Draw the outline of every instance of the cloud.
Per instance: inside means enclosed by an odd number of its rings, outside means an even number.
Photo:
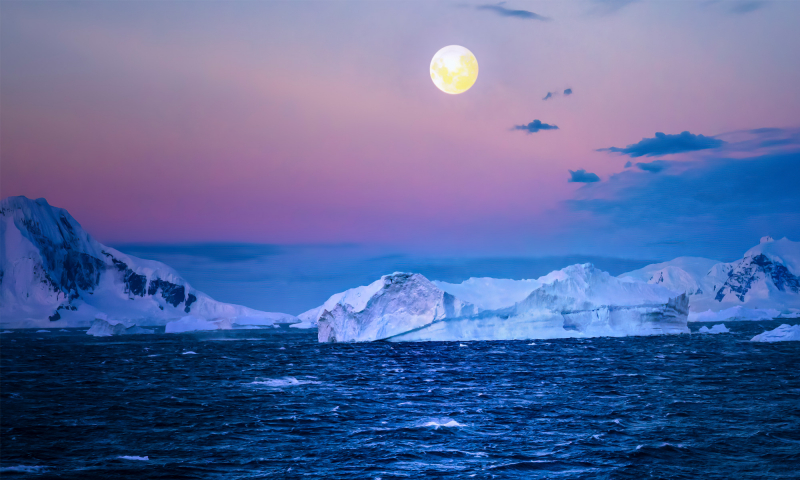
[[[528,133],[535,133],[541,130],[555,130],[559,128],[558,126],[544,123],[537,119],[526,125],[516,125],[512,128],[515,130],[522,130]]]
[[[552,92],[548,92],[544,98],[543,99],[543,100],[547,100],[553,98],[553,94]]]
[[[568,88],[564,90],[563,94],[566,96],[568,96],[572,94],[573,92],[571,88]]]
[[[653,173],[658,173],[668,167],[668,163],[664,161],[656,161],[648,163],[636,163],[636,165],[640,170],[647,171]]]
[[[570,183],[588,183],[599,182],[600,178],[595,173],[587,172],[583,168],[576,171],[568,170],[571,177],[568,181]]]
[[[491,11],[501,16],[531,20],[548,21],[551,19],[526,10],[515,10],[506,8],[502,5],[506,2],[502,2],[497,4],[489,4],[476,6],[475,8],[479,10]]]
[[[747,14],[762,8],[765,7],[767,2],[764,1],[747,0],[741,1],[732,2],[732,5],[730,7],[730,12],[738,14]]]
[[[621,153],[630,157],[651,156],[658,156],[722,147],[727,142],[711,137],[692,134],[687,131],[678,134],[666,134],[659,132],[656,133],[654,138],[644,138],[638,143],[629,145],[623,148],[613,147],[599,149],[596,151],[605,151]]]
[[[640,0],[594,0],[594,5],[590,12],[594,14],[603,15],[608,14],[612,14],[617,12],[626,6]]]
[[[667,258],[676,254],[706,256],[728,261],[738,257],[764,234],[800,240],[800,188],[800,150],[787,153],[766,155],[745,159],[703,157],[696,161],[669,161],[669,169],[658,175],[644,175],[636,170],[626,170],[612,176],[606,181],[585,186],[577,191],[574,199],[565,203],[575,216],[580,212],[584,223],[575,226],[575,236],[595,234],[595,243],[624,246],[632,251],[650,242],[669,240],[692,245],[690,252],[684,248],[642,249],[640,253],[657,252]]]
[[[630,168],[632,166],[632,162],[631,161],[627,161],[625,165],[624,164],[624,168]]]

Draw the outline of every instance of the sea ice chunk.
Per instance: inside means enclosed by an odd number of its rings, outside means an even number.
[[[728,333],[731,331],[723,324],[719,324],[717,325],[713,325],[711,329],[706,326],[701,327],[698,332],[704,334],[713,334]]]

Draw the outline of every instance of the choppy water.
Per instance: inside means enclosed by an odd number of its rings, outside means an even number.
[[[0,456],[3,477],[118,478],[589,478],[798,478],[800,467],[800,341],[757,345],[748,339],[782,322],[727,323],[733,334],[533,341],[394,344],[319,345],[314,333],[253,331],[179,335],[151,335],[97,339],[78,332],[1,334],[2,382]]]

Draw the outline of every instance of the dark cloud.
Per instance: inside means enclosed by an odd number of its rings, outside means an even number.
[[[476,9],[481,10],[490,11],[502,16],[531,20],[548,21],[551,19],[526,10],[515,10],[506,8],[502,5],[506,2],[502,2],[497,4],[489,4],[476,6]]]
[[[544,98],[542,99],[544,100],[548,100],[552,98],[553,98],[553,96],[552,92],[548,92]]]
[[[571,88],[568,88],[564,90],[563,94],[566,96],[571,95],[573,92]]]
[[[588,185],[576,192],[576,198],[566,203],[571,211],[590,215],[575,233],[595,232],[611,245],[622,238],[636,241],[638,245],[668,239],[693,245],[690,253],[683,249],[647,250],[665,255],[686,254],[722,259],[739,257],[763,235],[770,233],[777,238],[787,236],[794,240],[800,240],[800,167],[800,150],[782,154],[772,154],[748,159],[704,158],[694,161],[671,161],[669,170],[657,175],[644,175],[635,170],[626,170],[600,183]]]
[[[568,181],[570,183],[590,183],[599,182],[600,179],[595,173],[587,172],[583,169],[580,169],[576,171],[568,170],[571,177]]]
[[[630,168],[632,166],[632,162],[631,161],[627,161],[625,165],[624,164],[624,168]]]
[[[537,119],[526,125],[517,125],[512,128],[515,130],[522,130],[528,133],[535,133],[541,130],[554,130],[558,129],[558,126],[544,123]]]
[[[650,172],[657,173],[668,167],[668,163],[664,161],[655,161],[648,163],[636,163],[636,166],[641,170]]]
[[[621,153],[630,157],[651,156],[658,156],[715,148],[723,146],[726,142],[712,137],[692,134],[687,131],[677,134],[666,134],[659,132],[656,133],[654,138],[644,138],[638,143],[629,145],[623,148],[613,147],[599,149],[596,151],[605,151]]]
[[[768,2],[762,1],[745,0],[747,1],[740,1],[732,2],[730,9],[731,13],[742,14],[747,14],[762,8],[767,5],[765,4]]]

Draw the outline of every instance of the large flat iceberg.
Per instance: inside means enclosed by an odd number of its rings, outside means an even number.
[[[784,324],[771,331],[766,331],[752,338],[751,341],[756,342],[771,342],[794,341],[800,341],[800,325],[792,325]]]
[[[318,338],[320,342],[352,342],[382,340],[395,341],[431,341],[492,340],[641,335],[687,333],[688,298],[684,293],[672,291],[660,285],[613,277],[589,264],[574,265],[532,281],[498,281],[488,282],[484,279],[472,279],[460,284],[435,283],[418,274],[398,273],[382,277],[380,287],[358,309],[348,304],[336,303],[331,310],[324,309],[319,320]],[[479,306],[458,297],[457,293],[475,301]],[[488,289],[475,288],[481,282],[488,284]],[[486,292],[494,292],[497,298],[489,298]],[[507,292],[500,288],[504,283],[509,287]]]

